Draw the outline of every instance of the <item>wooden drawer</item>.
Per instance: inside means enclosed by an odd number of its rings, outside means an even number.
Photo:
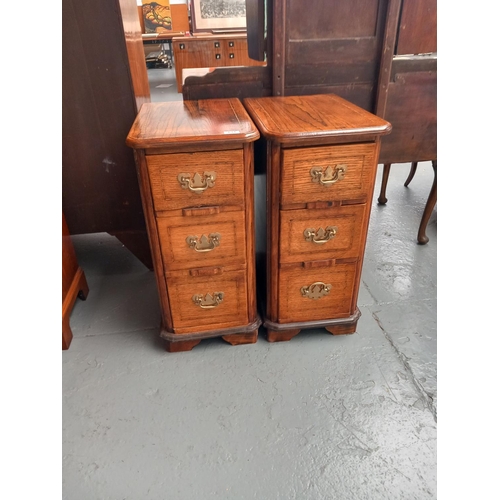
[[[174,333],[188,333],[208,331],[244,325],[248,323],[248,311],[247,292],[246,269],[228,271],[225,267],[213,270],[219,274],[204,274],[208,269],[202,270],[178,271],[167,274],[167,286]],[[198,271],[203,274],[197,276],[192,276]],[[221,292],[223,297],[216,298]]]
[[[158,228],[162,257],[165,268],[170,270],[187,269],[194,267],[215,266],[225,266],[245,263],[246,242],[245,233],[245,212],[227,212],[206,216],[187,217],[179,216],[160,217],[156,219]]]
[[[205,205],[231,205],[243,207],[244,199],[244,182],[243,149],[236,150],[171,154],[146,156],[155,211],[174,210],[186,207]]]
[[[281,201],[282,205],[320,201],[353,200],[366,200],[368,195],[373,189],[373,185],[376,168],[375,159],[376,145],[371,142],[358,144],[290,149],[284,149],[282,153],[282,180]]]
[[[363,221],[366,205],[341,206],[322,210],[317,209],[293,210],[280,211],[280,261],[284,263],[308,261],[313,260],[346,258],[359,257],[361,248]]]
[[[322,320],[346,317],[352,315],[353,294],[355,286],[356,262],[347,264],[334,264],[329,267],[323,267],[314,269],[299,267],[280,269],[279,284],[279,304],[278,309],[279,323]],[[315,283],[328,285],[329,292],[321,296],[322,285],[313,286]]]

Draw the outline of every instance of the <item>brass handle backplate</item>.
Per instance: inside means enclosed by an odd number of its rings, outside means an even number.
[[[315,243],[316,244],[324,244],[335,237],[337,233],[338,228],[335,226],[328,226],[324,229],[321,227],[316,230],[313,228],[309,228],[305,230],[303,234],[306,241]]]
[[[339,164],[334,167],[328,165],[323,173],[323,168],[313,168],[309,171],[313,182],[316,182],[322,185],[327,187],[336,183],[344,178],[347,171],[347,164]]]
[[[303,286],[300,290],[303,297],[306,297],[314,300],[318,300],[324,297],[330,293],[332,286],[331,284],[326,284],[322,282],[315,282],[308,286]]]
[[[178,181],[183,189],[188,189],[193,192],[200,194],[209,188],[213,187],[217,176],[215,172],[204,172],[202,176],[197,172],[192,176],[188,173],[180,173],[178,176]]]
[[[192,300],[196,306],[198,306],[203,309],[211,309],[217,307],[223,300],[224,296],[224,292],[214,292],[214,294],[212,295],[208,293],[205,295],[199,294],[193,295]]]
[[[189,236],[186,238],[186,242],[189,247],[193,249],[197,252],[207,252],[211,251],[220,245],[221,234],[217,233],[211,233],[207,236],[203,234],[198,240],[198,236]]]

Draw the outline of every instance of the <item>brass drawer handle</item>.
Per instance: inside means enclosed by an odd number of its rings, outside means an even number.
[[[324,244],[335,237],[337,233],[338,228],[335,226],[328,226],[324,230],[321,226],[317,231],[313,228],[309,228],[304,231],[304,237],[306,241],[315,243],[316,244]]]
[[[344,178],[347,171],[347,164],[339,164],[334,167],[330,166],[327,166],[324,173],[322,168],[313,168],[309,171],[313,182],[316,182],[322,185],[327,187],[336,183]]]
[[[183,189],[188,189],[193,192],[200,194],[207,189],[213,187],[217,176],[215,172],[204,172],[202,177],[197,171],[191,179],[191,174],[187,173],[180,173],[178,176],[178,181]]]
[[[203,309],[212,309],[218,306],[223,300],[224,296],[224,292],[216,292],[212,295],[208,293],[204,296],[201,294],[193,295],[192,299],[193,303]]]
[[[190,248],[194,249],[197,252],[207,252],[211,251],[220,245],[221,234],[217,233],[211,233],[207,236],[203,234],[198,241],[198,236],[189,236],[186,238],[186,242]]]
[[[315,300],[321,299],[323,297],[329,294],[331,290],[332,286],[331,284],[326,284],[322,282],[315,282],[308,286],[304,286],[300,289],[302,296]]]

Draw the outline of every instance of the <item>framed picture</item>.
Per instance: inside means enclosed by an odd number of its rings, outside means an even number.
[[[192,32],[207,32],[220,33],[226,31],[246,31],[246,0],[190,0],[191,10]]]
[[[167,32],[172,30],[172,17],[171,13],[170,0],[160,0],[154,1],[142,0],[142,9],[144,21],[145,34]]]

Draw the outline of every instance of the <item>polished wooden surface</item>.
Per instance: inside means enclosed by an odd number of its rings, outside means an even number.
[[[258,131],[238,99],[224,99],[178,102],[147,103],[142,107],[127,136],[126,143],[131,147],[144,149],[154,147],[163,147],[171,145],[180,146],[214,143],[238,143],[255,141],[259,136]]]
[[[239,270],[233,270],[228,266],[217,269],[217,274],[205,276],[194,276],[188,271],[172,271],[167,278],[167,284],[173,323],[173,331],[178,334],[191,333],[207,330],[218,330],[248,324],[248,309],[246,275],[245,269]],[[192,299],[194,295],[201,295],[205,298],[208,293],[212,297],[217,293],[224,293],[222,301],[216,307],[204,309],[194,303]]]
[[[300,263],[296,266],[280,270],[278,299],[279,303],[278,314],[279,323],[295,322],[333,319],[347,317],[354,312],[351,308],[352,298],[354,290],[354,281],[357,263],[337,264],[331,261],[326,261],[319,267],[306,268]],[[308,287],[315,283],[323,283],[332,287],[327,295],[317,299],[308,298],[301,293],[302,287]]]
[[[181,103],[177,102],[161,103],[143,106],[130,132],[128,143],[135,147],[144,206],[153,256],[162,313],[161,337],[165,339],[167,351],[174,352],[191,349],[204,338],[219,337],[234,345],[255,342],[260,321],[256,304],[253,190],[253,141],[260,135],[239,100],[227,100]],[[203,237],[198,254],[190,245],[192,236],[198,242]],[[213,245],[209,235],[217,234],[218,245]],[[185,183],[187,177],[194,182]]]
[[[243,160],[243,149],[187,153],[177,153],[147,156],[147,160],[155,211],[183,209],[185,207],[194,207],[198,205],[219,207],[219,211],[231,207],[243,207],[244,179],[244,173],[241,167]],[[207,189],[201,192],[194,192],[183,187],[179,182],[179,175],[183,173],[188,174],[192,180],[197,173],[204,179],[211,174],[216,175],[215,179]],[[198,211],[194,210],[191,215],[203,215]]]
[[[62,207],[72,234],[107,232],[114,234],[125,242],[128,248],[150,268],[151,260],[133,154],[125,144],[124,140],[140,105],[149,99],[149,89],[135,0],[114,0],[109,2],[68,0],[62,6]]]
[[[76,254],[71,239],[69,229],[64,214],[62,216],[62,349],[65,350],[69,349],[73,336],[70,325],[70,318],[71,312],[77,297],[84,300],[88,297],[89,289],[85,275],[78,263]]]
[[[357,145],[340,145],[283,150],[282,155],[283,171],[281,175],[282,186],[281,199],[282,205],[324,201],[337,201],[349,199],[354,200],[366,201],[371,187],[372,167],[375,156],[376,148],[374,143],[361,143]],[[310,172],[314,168],[320,169],[324,173],[328,167],[336,167],[339,165],[347,167],[345,177],[330,185],[323,185],[319,182],[314,182]]]
[[[150,91],[147,70],[145,62],[142,38],[142,29],[133,0],[119,0],[120,10],[121,14],[129,65],[130,72],[136,103],[136,108],[139,109],[146,102],[150,102]]]
[[[188,269],[193,267],[226,266],[246,263],[246,239],[244,210],[232,212],[226,212],[213,215],[200,216],[195,218],[182,216],[157,217],[157,223],[162,251],[162,257],[167,269]],[[189,246],[188,238],[195,238],[198,244]],[[214,234],[218,235],[216,243],[209,237]]]
[[[289,143],[300,144],[301,140],[327,141],[332,138],[341,138],[346,142],[360,136],[376,136],[388,134],[391,130],[390,123],[360,108],[336,95],[319,94],[321,95],[274,97],[250,98],[244,99],[244,104],[250,114],[263,134],[268,138],[278,141],[283,144]]]
[[[313,96],[245,99],[244,103],[267,141],[267,259],[266,266],[267,296],[263,323],[268,330],[268,340],[272,342],[289,340],[303,329],[327,326],[332,334],[354,333],[359,316],[357,303],[381,136],[390,132],[391,124],[336,96],[317,95]],[[334,237],[325,239],[325,232],[328,226],[335,228]],[[317,236],[316,241],[310,239],[312,231]]]
[[[280,210],[280,263],[302,262],[325,259],[340,259],[356,257],[359,255],[362,238],[361,231],[361,222],[364,217],[366,205],[342,206],[322,209]],[[304,232],[309,229],[316,231],[320,228],[324,230],[329,227],[335,227],[335,236],[329,239],[318,237],[315,242],[311,238],[306,239]]]

